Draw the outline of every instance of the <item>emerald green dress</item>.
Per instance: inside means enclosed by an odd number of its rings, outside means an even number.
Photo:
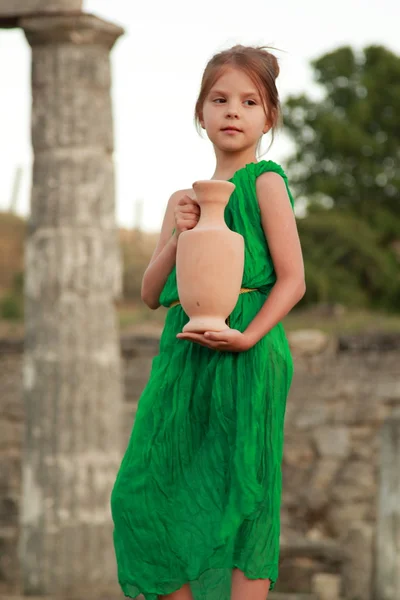
[[[169,308],[160,342],[159,354],[154,358],[149,380],[140,399],[132,433],[112,491],[111,506],[114,525],[114,543],[118,568],[118,579],[124,595],[134,598],[142,592],[146,600],[156,600],[158,595],[169,594],[190,582],[194,600],[229,600],[232,569],[238,567],[249,579],[268,578],[273,590],[278,575],[281,487],[281,468],[286,400],[293,375],[293,364],[285,332],[280,322],[248,352],[236,353],[215,351],[192,342],[175,338],[189,319],[180,306]],[[256,192],[256,178],[265,171],[273,171],[281,175],[287,185],[286,175],[280,166],[270,160],[247,164],[230,179],[236,186],[225,211],[226,224],[245,238],[245,260],[242,287],[258,289],[241,295],[230,318],[230,327],[244,331],[261,308],[277,278],[262,226]],[[161,304],[167,307],[178,298],[175,269],[171,272],[160,297]],[[287,186],[292,207],[293,199]]]

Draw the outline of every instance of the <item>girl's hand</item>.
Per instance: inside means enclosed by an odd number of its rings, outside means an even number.
[[[191,198],[187,195],[184,195],[178,202],[175,208],[175,236],[178,238],[181,233],[195,227],[199,221],[200,215],[200,208],[196,201]]]
[[[176,337],[180,339],[185,339],[215,350],[230,352],[241,352],[249,350],[253,345],[247,336],[236,329],[227,328],[219,332],[205,332],[204,334],[196,333],[179,333]]]

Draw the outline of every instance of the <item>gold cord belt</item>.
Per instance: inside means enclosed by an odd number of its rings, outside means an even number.
[[[240,294],[249,293],[247,292],[257,291],[257,288],[241,288],[240,290]],[[169,305],[169,308],[171,308],[180,304],[180,301],[178,300],[174,301]]]

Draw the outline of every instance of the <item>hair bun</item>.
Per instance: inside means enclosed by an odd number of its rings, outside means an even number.
[[[270,51],[276,49],[269,46],[262,46],[257,48],[257,50],[262,52],[266,59],[266,63],[267,63],[271,73],[275,80],[279,75],[280,69],[277,57]]]
[[[275,79],[279,76],[280,70],[280,69],[277,57],[274,55],[270,53],[269,52],[270,62]]]

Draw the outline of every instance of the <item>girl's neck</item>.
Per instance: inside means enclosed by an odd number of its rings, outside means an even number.
[[[232,178],[235,172],[246,166],[246,164],[258,162],[255,153],[254,149],[248,149],[247,152],[237,153],[221,153],[218,149],[214,148],[216,156],[216,165],[214,173],[211,179],[227,180]]]

